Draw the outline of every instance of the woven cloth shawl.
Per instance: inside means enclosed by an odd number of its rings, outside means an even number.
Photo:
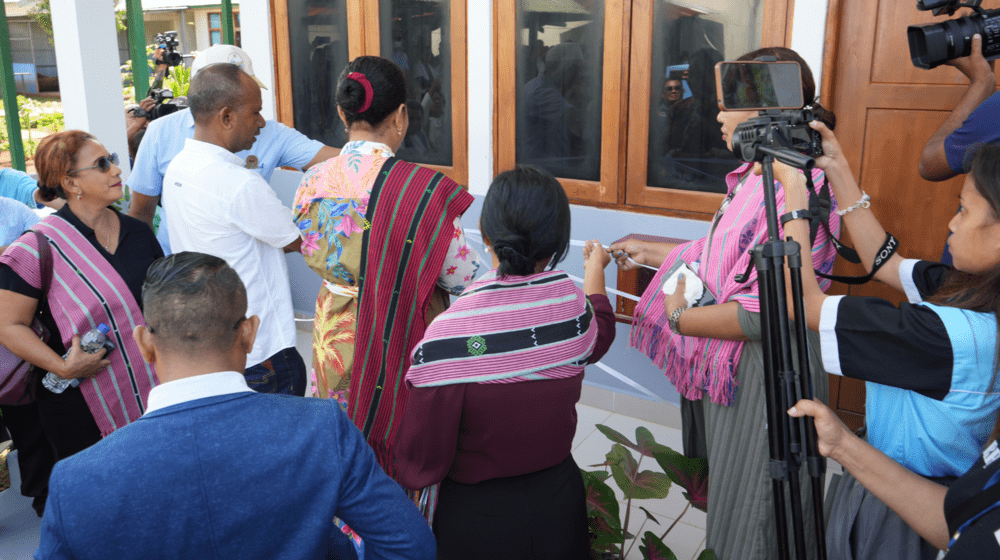
[[[593,310],[583,293],[563,271],[551,271],[529,276],[511,276],[498,279],[495,271],[491,271],[475,282],[458,298],[450,308],[435,319],[414,351],[412,364],[406,379],[416,387],[430,387],[463,383],[510,383],[536,380],[569,378],[581,374],[596,344],[597,331]]]
[[[751,312],[759,312],[760,304],[756,268],[748,268],[751,261],[750,250],[768,239],[762,177],[751,173],[749,163],[728,174],[726,179],[730,196],[716,215],[710,236],[679,245],[672,250],[636,305],[629,344],[651,358],[654,364],[662,368],[681,395],[690,400],[700,400],[706,390],[713,403],[728,406],[732,404],[738,383],[735,374],[745,342],[707,338],[680,336],[670,331],[664,304],[665,297],[660,288],[666,279],[666,274],[678,259],[698,265],[698,275],[720,304],[735,301]],[[820,227],[812,247],[814,269],[827,274],[832,270],[836,252],[826,228]],[[775,182],[775,198],[779,214],[784,213],[784,192],[780,184]],[[839,237],[840,217],[831,210],[829,217],[829,232]],[[817,192],[822,187],[823,172],[815,167],[812,176]],[[748,270],[750,274],[747,283],[737,282],[734,276]],[[823,291],[829,288],[830,280],[817,278]],[[742,178],[744,185],[736,190]],[[837,201],[830,200],[835,210]]]
[[[139,307],[127,285],[115,269],[73,225],[58,216],[50,215],[34,227],[49,239],[53,262],[53,277],[46,299],[66,348],[71,347],[73,335],[81,335],[103,323],[111,327],[110,335],[117,348],[107,356],[111,364],[92,378],[81,381],[80,389],[103,437],[137,419],[144,413],[149,392],[157,382],[153,368],[144,361],[132,335],[133,327],[146,324]],[[41,284],[37,239],[32,233],[21,237],[0,256],[0,263],[7,264],[28,284],[40,290]]]
[[[393,448],[408,395],[403,379],[410,364],[410,352],[423,335],[426,327],[425,312],[443,265],[454,230],[453,223],[472,203],[473,197],[453,181],[438,172],[391,157],[385,162],[372,188],[366,215],[370,227],[365,230],[360,268],[357,335],[348,404],[349,415],[366,437],[386,473],[395,478]]]

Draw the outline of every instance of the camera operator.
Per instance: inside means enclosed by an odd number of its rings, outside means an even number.
[[[959,69],[971,82],[964,95],[948,117],[924,146],[919,165],[919,174],[927,181],[942,181],[964,173],[963,166],[968,152],[982,144],[1000,140],[1000,93],[996,93],[996,81],[992,62],[987,62],[982,53],[982,37],[977,33],[972,40],[970,56],[953,59],[945,63]]]
[[[163,177],[169,164],[184,146],[186,140],[194,136],[194,121],[189,110],[184,109],[153,121],[149,125],[135,159],[135,165],[125,184],[133,191],[129,214],[152,225],[157,205],[163,186]],[[339,154],[339,150],[310,139],[296,130],[274,121],[267,121],[253,148],[235,154],[245,162],[245,167],[261,174],[265,181],[269,181],[274,170],[283,166],[305,169]],[[215,45],[200,53],[191,67],[192,78],[202,69],[212,64],[227,63],[237,65],[264,87],[253,74],[252,63],[246,52],[237,47],[229,45]],[[159,225],[158,238],[165,253],[170,254],[165,212]]]
[[[806,315],[809,328],[820,333],[823,364],[829,373],[865,380],[867,439],[874,447],[919,476],[946,486],[973,466],[994,425],[1000,397],[996,388],[998,319],[1000,307],[1000,145],[985,145],[974,157],[960,197],[961,208],[950,224],[954,270],[939,263],[903,259],[898,253],[886,258],[886,248],[893,243],[869,208],[868,197],[858,187],[836,138],[823,124],[815,122],[811,126],[822,134],[825,155],[817,158],[817,166],[825,171],[844,214],[844,221],[858,253],[870,272],[876,260],[880,261],[874,278],[905,293],[910,302],[898,306],[876,297],[826,296],[813,279],[810,260],[804,258],[802,275]],[[894,501],[884,502],[860,484],[871,480],[871,473],[861,471],[857,480],[846,474],[835,491],[827,536],[830,559],[934,558],[948,539],[925,541],[886,506],[899,506]],[[805,209],[808,203],[803,173],[776,163],[774,176],[786,187],[786,210]],[[808,222],[792,218],[784,231],[795,240],[809,239]]]
[[[685,455],[708,458],[712,475],[709,479],[706,546],[723,559],[768,560],[778,557],[777,527],[774,516],[765,410],[764,347],[762,342],[759,285],[749,249],[767,240],[763,181],[750,164],[744,164],[726,176],[728,195],[713,219],[709,236],[679,245],[631,240],[610,245],[609,250],[623,271],[635,267],[631,261],[660,268],[635,309],[630,343],[663,369],[681,396],[682,433]],[[681,281],[671,296],[659,290],[677,261],[688,263],[718,303],[689,307]],[[808,65],[795,51],[781,47],[768,47],[744,54],[739,61],[752,61],[763,55],[800,64],[803,100],[815,99],[815,83]],[[816,267],[829,272],[836,255],[830,236],[839,234],[840,218],[831,211],[825,227],[819,227],[811,252]],[[818,356],[819,337],[811,336],[810,365],[816,396],[826,401],[829,381]],[[742,122],[758,116],[758,111],[721,111],[717,116],[725,145],[731,146],[735,129]],[[817,103],[813,109],[817,116],[835,126],[836,117]],[[811,495],[806,495],[804,526],[812,526]],[[781,184],[775,184],[777,208],[781,211],[785,203]],[[818,552],[814,533],[807,534],[807,551]],[[818,168],[812,173],[818,191],[823,183],[823,173]],[[806,468],[799,472],[802,488],[810,485]],[[745,271],[750,271],[746,283],[734,279]],[[804,247],[804,260],[809,260],[810,250]]]

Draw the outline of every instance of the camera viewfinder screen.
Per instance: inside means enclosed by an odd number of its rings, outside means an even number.
[[[795,62],[721,62],[716,66],[720,104],[723,110],[794,109],[803,107],[801,79],[799,64]]]

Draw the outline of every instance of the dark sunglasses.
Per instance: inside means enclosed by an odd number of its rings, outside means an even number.
[[[97,168],[103,173],[107,173],[109,171],[112,164],[118,165],[119,159],[116,153],[113,153],[108,156],[102,156],[97,159],[97,164],[92,166],[68,171],[67,173],[72,173]]]
[[[681,91],[682,89],[682,87],[673,87],[669,86],[665,88],[667,92],[668,91]]]

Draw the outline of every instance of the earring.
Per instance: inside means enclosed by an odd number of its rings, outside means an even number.
[[[401,135],[402,135],[402,131],[401,128],[396,129],[398,130],[398,134]]]
[[[82,199],[82,194],[78,194],[77,197],[78,200]]]
[[[484,250],[486,253],[490,253],[491,251],[490,246],[488,245],[484,245]]]

